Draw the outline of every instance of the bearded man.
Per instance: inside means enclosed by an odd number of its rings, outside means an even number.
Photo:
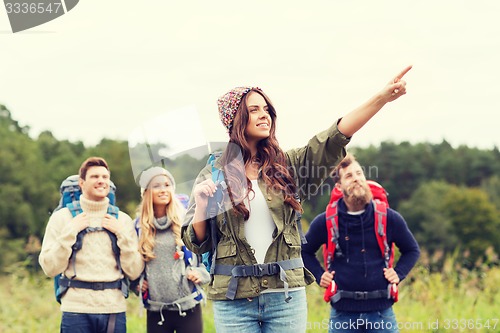
[[[375,228],[375,207],[372,203],[372,194],[363,170],[352,154],[348,154],[335,168],[333,174],[336,189],[343,193],[343,197],[337,201],[338,225],[338,238],[335,259],[331,262],[330,269],[322,267],[315,255],[320,246],[329,243],[325,211],[317,216],[312,222],[306,235],[307,243],[302,245],[302,255],[305,267],[311,271],[320,287],[327,288],[335,283],[337,296],[331,299],[331,312],[329,322],[329,332],[398,332],[397,323],[392,307],[395,300],[390,294],[389,285],[397,284],[405,278],[418,260],[420,253],[419,246],[402,216],[392,208],[387,208],[386,231],[387,243],[396,245],[401,255],[394,268],[387,268],[378,243]]]

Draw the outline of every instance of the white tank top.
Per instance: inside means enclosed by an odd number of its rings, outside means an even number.
[[[276,227],[268,208],[266,200],[258,185],[257,180],[251,180],[254,193],[249,193],[249,200],[245,202],[247,208],[250,212],[249,218],[245,223],[245,236],[247,241],[254,251],[254,256],[259,264],[264,263],[266,253],[273,239],[272,235]]]
[[[245,203],[250,212],[249,218],[245,223],[245,236],[248,242],[254,251],[254,256],[259,264],[265,263],[265,256],[269,247],[273,240],[272,235],[276,227],[268,208],[266,200],[258,185],[258,180],[251,180],[252,184],[252,188],[255,193],[254,197],[250,194],[250,200]],[[266,289],[260,293],[269,293],[284,292],[284,289]],[[298,287],[294,288],[289,288],[288,291],[293,291],[305,289],[305,287]]]

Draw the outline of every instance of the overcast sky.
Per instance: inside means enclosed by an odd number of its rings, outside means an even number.
[[[356,107],[380,89],[407,65],[411,64],[415,67],[406,75],[408,94],[388,105],[352,139],[352,146],[378,145],[383,140],[439,143],[444,139],[456,146],[463,144],[483,148],[500,147],[500,64],[500,1],[423,0],[419,1],[212,1],[163,1],[81,0],[73,10],[53,21],[26,31],[12,34],[5,9],[0,9],[0,103],[5,104],[20,123],[31,127],[31,136],[36,137],[41,131],[50,130],[58,139],[79,140],[92,146],[104,138],[127,140],[138,126],[169,114],[154,130],[175,133],[175,137],[188,143],[201,140],[218,141],[228,138],[218,118],[216,100],[230,88],[241,85],[258,85],[270,96],[278,111],[278,140],[284,149],[304,145],[310,136],[327,127],[339,117]],[[197,110],[189,113],[194,125],[191,129],[178,110],[187,107]]]

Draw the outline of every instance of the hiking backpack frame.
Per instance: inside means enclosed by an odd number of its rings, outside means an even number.
[[[386,268],[392,268],[394,260],[394,243],[388,244],[387,239],[387,210],[389,206],[385,189],[378,183],[372,180],[367,180],[367,183],[372,193],[373,197],[372,203],[374,210],[374,228],[377,241]],[[338,213],[338,205],[339,199],[343,197],[342,193],[336,186],[331,194],[330,201],[327,207],[325,216],[327,233],[327,242],[323,248],[324,267],[329,272],[333,271],[332,265],[335,257],[342,255],[338,240],[339,240]],[[331,285],[325,289],[324,300],[327,302],[337,303],[341,298],[348,298],[360,300],[379,298],[385,298],[392,299],[397,303],[398,297],[398,288],[396,284],[388,284],[387,290],[367,291],[348,291],[338,290],[336,283],[333,279]]]
[[[61,273],[54,277],[54,287],[56,300],[61,304],[61,298],[69,288],[78,288],[95,290],[114,289],[120,289],[126,299],[128,296],[128,279],[124,278],[120,280],[108,282],[90,282],[77,280],[76,263],[76,254],[82,248],[84,236],[90,232],[94,232],[105,231],[110,238],[112,248],[120,273],[123,274],[120,259],[120,250],[117,244],[117,239],[115,234],[101,227],[88,227],[78,233],[76,241],[73,245],[69,263],[73,270],[73,275],[68,277]],[[78,183],[79,179],[79,175],[73,175],[66,178],[60,185],[61,198],[59,204],[54,211],[64,208],[68,208],[73,217],[83,212],[79,200],[81,194],[81,190]],[[116,186],[110,180],[110,190],[108,197],[110,203],[106,212],[118,219],[119,209],[115,204],[115,196]]]

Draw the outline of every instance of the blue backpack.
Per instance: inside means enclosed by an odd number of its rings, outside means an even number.
[[[216,250],[218,242],[217,222],[216,218],[219,211],[219,203],[221,203],[223,199],[223,192],[227,187],[224,179],[224,175],[223,171],[215,166],[215,161],[222,155],[221,151],[210,154],[210,155],[206,163],[211,166],[211,170],[212,180],[217,186],[216,192],[214,193],[213,197],[209,197],[207,209],[207,216],[210,222],[210,229],[212,237],[212,246],[211,250],[202,254],[202,261],[208,271],[212,276],[214,273],[213,267],[215,267],[215,258],[213,254]]]
[[[77,252],[82,248],[83,240],[84,236],[89,232],[106,231],[110,238],[114,255],[120,272],[122,272],[120,260],[120,250],[117,244],[117,240],[116,235],[106,229],[89,227],[81,231],[77,236],[76,242],[72,247],[72,253],[69,259],[69,263],[73,269],[73,276],[69,278],[62,273],[54,277],[54,287],[56,300],[61,304],[61,298],[70,287],[98,290],[109,289],[121,289],[124,297],[128,297],[128,280],[125,278],[119,281],[109,282],[91,282],[80,281],[75,279],[76,275],[75,260]],[[60,210],[65,207],[69,209],[73,217],[83,212],[79,200],[81,194],[81,190],[78,183],[79,179],[79,175],[73,175],[68,177],[61,183],[60,188],[61,197],[58,205],[54,211]],[[114,183],[110,181],[110,191],[108,195],[109,203],[107,213],[118,219],[119,208],[115,204],[116,198],[115,194],[116,190]]]

